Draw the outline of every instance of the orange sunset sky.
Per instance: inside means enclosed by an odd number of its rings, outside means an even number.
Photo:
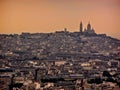
[[[22,32],[28,32],[32,33],[41,32],[52,32],[62,30],[66,27],[69,31],[73,32],[74,31],[79,31],[79,24],[81,20],[83,22],[83,26],[85,27],[89,21],[94,28],[97,34],[98,33],[106,33],[106,34],[116,38],[119,38],[120,40],[120,0],[0,0],[0,33],[3,34],[12,34],[16,33],[19,34]]]

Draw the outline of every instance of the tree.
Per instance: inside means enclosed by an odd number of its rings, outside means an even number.
[[[94,84],[92,83],[99,84],[103,82],[104,81],[100,78],[93,78],[95,79],[91,79],[87,81],[89,84]]]
[[[107,71],[103,71],[103,76],[106,77],[111,77],[111,74]]]

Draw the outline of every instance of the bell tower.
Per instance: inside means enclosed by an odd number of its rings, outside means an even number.
[[[83,25],[81,21],[80,23],[80,31],[82,34],[83,30]]]

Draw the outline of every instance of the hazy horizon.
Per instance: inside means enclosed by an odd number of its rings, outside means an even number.
[[[60,31],[64,29],[64,28],[68,28],[68,31],[73,32],[79,31],[79,25],[82,20],[83,23],[83,27],[85,28],[88,22],[90,21],[92,27],[95,29],[96,33],[101,34],[106,34],[109,36],[120,39],[120,14],[120,1],[118,0],[33,0],[35,1],[31,0],[1,0],[0,3],[0,34],[21,34],[22,32],[39,33],[47,33],[51,32]]]

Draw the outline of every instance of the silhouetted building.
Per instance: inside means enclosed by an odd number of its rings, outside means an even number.
[[[80,31],[82,34],[83,30],[83,26],[81,21],[80,26]]]
[[[84,34],[95,34],[95,31],[92,27],[91,29],[91,25],[92,24],[88,23],[87,28],[84,29]]]
[[[67,32],[67,28],[64,28],[64,31]]]
[[[90,21],[87,26],[87,30],[90,31],[91,29]]]

